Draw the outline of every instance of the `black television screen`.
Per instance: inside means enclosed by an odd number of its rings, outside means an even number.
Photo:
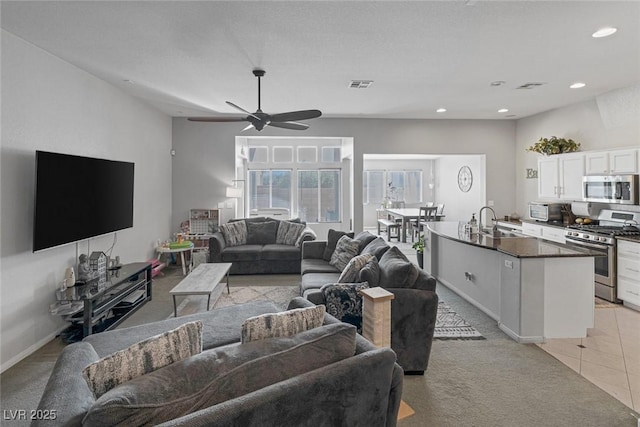
[[[134,174],[134,163],[93,158],[41,151],[36,151],[36,173],[33,248],[34,252],[40,250],[105,234],[133,226]]]

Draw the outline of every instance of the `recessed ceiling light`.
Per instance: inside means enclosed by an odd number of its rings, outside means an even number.
[[[135,84],[134,81],[133,81],[129,79],[123,79],[123,82],[130,84]]]
[[[495,87],[501,86],[505,84],[507,82],[503,81],[494,81],[490,83],[490,86]]]
[[[605,27],[598,30],[592,34],[592,37],[596,38],[600,38],[605,37],[612,35],[617,32],[617,28],[611,27]]]
[[[498,113],[505,113],[509,111],[507,108],[502,108],[498,110]]]
[[[447,111],[447,109],[445,108],[439,108],[435,111],[438,113],[443,113]]]
[[[575,89],[582,88],[586,86],[586,84],[582,82],[576,82],[568,86],[572,89]]]

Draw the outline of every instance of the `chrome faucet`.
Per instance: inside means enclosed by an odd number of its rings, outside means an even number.
[[[480,230],[484,233],[490,230],[485,230],[482,220],[482,214],[483,210],[487,209],[491,211],[493,214],[493,226],[490,231],[493,236],[499,235],[497,225],[497,219],[495,211],[490,207],[489,206],[485,206],[480,209],[479,213],[479,217],[478,219]]]

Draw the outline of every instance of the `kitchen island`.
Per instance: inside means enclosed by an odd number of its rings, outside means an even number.
[[[464,224],[456,222],[429,222],[426,228],[426,240],[425,257],[430,257],[425,267],[436,279],[497,321],[501,330],[518,342],[527,343],[543,342],[549,338],[571,338],[586,337],[587,329],[593,327],[594,317],[594,256],[600,255],[596,252],[575,248],[562,244],[510,233],[502,237],[494,237],[484,234],[469,234],[464,232]]]

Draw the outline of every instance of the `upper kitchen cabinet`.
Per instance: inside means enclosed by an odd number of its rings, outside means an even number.
[[[585,156],[581,153],[569,153],[538,158],[538,170],[539,174],[538,187],[538,197],[550,199],[579,200],[582,198],[582,177],[585,172]]]
[[[586,175],[608,175],[632,173],[638,173],[638,150],[632,149],[619,150],[600,152],[588,152],[585,154],[586,170]]]

